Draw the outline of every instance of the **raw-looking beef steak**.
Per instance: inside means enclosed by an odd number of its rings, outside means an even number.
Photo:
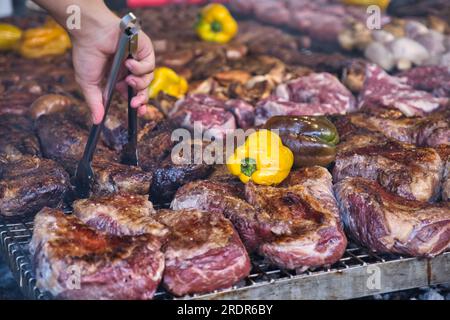
[[[388,140],[382,136],[371,135],[354,135],[339,145],[333,172],[334,181],[338,182],[347,177],[362,177],[376,181],[392,192],[411,200],[428,201],[436,200],[439,194],[440,181],[442,176],[443,163],[438,153],[433,148],[420,148],[392,140]]]
[[[370,110],[376,112],[380,109],[387,108],[392,108],[400,110],[403,114],[409,117],[414,116],[422,116],[436,109],[440,106],[444,106],[448,102],[448,98],[441,98],[435,97],[431,94],[425,91],[418,90],[407,84],[402,79],[388,74],[378,66],[374,64],[368,64],[366,68],[366,74],[364,84],[359,97],[359,108]]]
[[[115,236],[102,233],[86,225],[73,215],[69,216],[56,209],[44,208],[35,216],[33,236],[30,245],[30,250],[33,256],[38,288],[49,292],[58,299],[151,299],[161,280],[164,268],[164,258],[160,250],[160,243],[151,235],[131,236]]]
[[[424,202],[412,201],[393,194],[387,191],[376,182],[363,178],[347,178],[335,185],[335,192],[340,208],[341,216],[347,231],[353,239],[372,250],[382,253],[394,253],[425,257],[432,257],[438,255],[450,246],[450,203],[431,204]]]
[[[450,66],[420,66],[411,69],[407,71],[401,73],[397,76],[407,81],[405,82],[416,89],[431,92],[434,96],[439,97],[450,97]]]
[[[247,253],[232,224],[219,213],[208,212],[195,210],[182,210],[178,211],[162,210],[157,213],[158,220],[167,226],[170,231],[169,241],[165,247],[165,261],[166,266],[164,274],[163,285],[171,293],[178,296],[188,294],[209,292],[218,289],[230,287],[248,275],[250,271],[250,261]]]
[[[270,117],[278,115],[316,115],[339,114],[344,114],[355,110],[355,99],[351,92],[334,76],[328,73],[312,73],[278,86],[272,96],[259,102],[256,107],[255,125],[259,125],[264,124]]]

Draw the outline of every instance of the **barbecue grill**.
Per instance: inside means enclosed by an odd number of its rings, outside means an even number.
[[[350,243],[341,259],[331,266],[312,269],[299,273],[291,270],[285,270],[272,266],[262,258],[257,256],[252,256],[252,270],[249,276],[239,283],[231,288],[216,291],[207,294],[187,296],[182,299],[348,299],[389,292],[443,283],[450,282],[450,251],[432,259],[424,259],[412,258],[389,254],[376,254],[354,244]],[[4,256],[25,298],[41,300],[52,299],[51,295],[47,292],[43,292],[36,287],[36,280],[28,247],[33,231],[33,217],[28,217],[17,219],[0,217],[0,254]],[[171,299],[175,298],[160,287],[155,295],[154,299]]]

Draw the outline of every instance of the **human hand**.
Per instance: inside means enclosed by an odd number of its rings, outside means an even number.
[[[73,35],[73,63],[75,71],[75,77],[82,90],[87,103],[91,111],[93,123],[97,124],[102,121],[104,114],[104,107],[102,98],[104,79],[107,75],[109,71],[109,64],[115,52],[119,37],[121,32],[119,27],[120,19],[111,13],[108,17],[99,17],[95,26],[83,25],[83,31]],[[131,106],[138,109],[138,113],[141,115],[145,114],[146,108],[145,104],[148,99],[148,87],[152,81],[155,64],[154,50],[150,39],[144,32],[140,31],[138,37],[138,47],[136,55],[136,59],[127,59],[124,66],[129,70],[131,74],[120,79],[116,87],[126,98],[127,94],[127,85],[132,86],[136,94],[131,101]]]

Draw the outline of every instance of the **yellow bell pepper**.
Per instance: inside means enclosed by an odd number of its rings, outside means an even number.
[[[64,54],[71,46],[71,42],[69,36],[65,30],[53,20],[49,19],[42,27],[33,28],[25,30],[20,44],[18,50],[21,55],[27,58],[38,58],[46,56],[57,55]]]
[[[154,72],[154,78],[152,82],[149,87],[149,98],[156,98],[161,91],[169,95],[174,97],[181,98],[187,92],[188,88],[188,84],[185,78],[179,75],[171,69],[166,67],[157,67]]]
[[[22,30],[17,27],[13,25],[4,23],[0,23],[0,50],[10,50],[14,48],[22,37]]]
[[[294,161],[294,156],[291,150],[282,144],[280,137],[274,132],[264,129],[255,132],[248,136],[246,142],[235,150],[234,154],[227,159],[227,166],[231,174],[238,176],[240,180],[244,183],[251,181],[257,184],[266,185],[275,185],[280,183],[288,176]]]
[[[364,6],[377,5],[383,10],[384,10],[388,7],[390,0],[342,0],[343,3],[349,5],[355,5]]]
[[[201,39],[205,41],[221,43],[227,43],[235,36],[238,31],[238,25],[226,7],[220,4],[215,3],[205,6],[201,11],[198,22],[196,26],[196,32]]]

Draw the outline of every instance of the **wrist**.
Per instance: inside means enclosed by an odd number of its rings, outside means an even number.
[[[68,31],[74,42],[78,42],[81,41],[86,42],[90,40],[95,40],[103,36],[112,32],[117,28],[119,28],[120,19],[115,14],[105,7],[105,12],[100,15],[97,11],[83,12],[81,14],[81,23],[80,28],[76,28]]]

